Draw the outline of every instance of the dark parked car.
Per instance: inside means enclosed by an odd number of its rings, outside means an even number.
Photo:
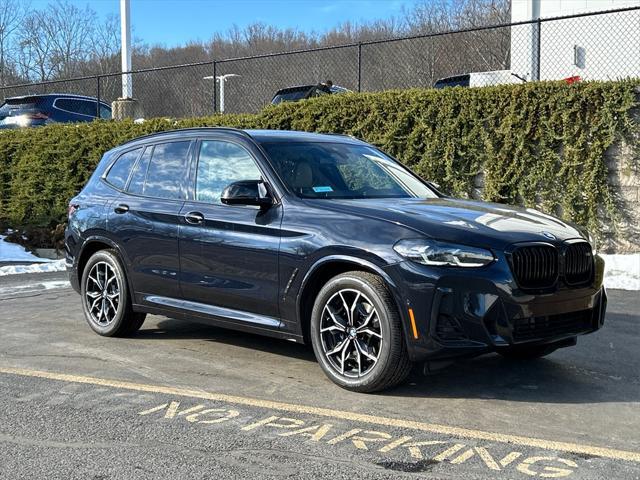
[[[327,85],[320,83],[321,84],[309,85],[302,85],[285,88],[278,90],[272,99],[271,103],[275,105],[284,102],[293,102],[305,99],[326,95],[349,92],[349,90],[343,87],[335,85]]]
[[[32,95],[7,98],[0,108],[0,129],[10,129],[43,125],[56,122],[87,122],[98,118],[111,119],[111,107],[103,102],[98,102],[97,98],[84,96],[64,94],[45,94],[43,95]]]
[[[456,87],[454,86],[469,87],[470,85],[470,74],[464,74],[462,75],[457,75],[443,78],[439,79],[434,83],[433,88],[440,89],[448,87]]]
[[[311,342],[321,368],[339,386],[358,391],[376,391],[405,380],[412,363],[497,352],[509,358],[526,359],[543,356],[561,347],[575,345],[577,336],[598,330],[604,322],[606,295],[602,286],[603,260],[594,253],[587,232],[535,210],[446,197],[376,147],[350,137],[293,132],[198,128],[154,134],[127,143],[106,153],[85,188],[70,202],[65,254],[72,284],[80,294],[85,317],[92,330],[103,336],[129,335],[141,327],[147,313],[198,321],[298,342]]]

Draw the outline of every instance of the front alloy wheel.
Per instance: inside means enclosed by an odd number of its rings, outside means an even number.
[[[316,297],[311,317],[311,339],[316,357],[325,374],[334,382],[343,388],[360,392],[371,392],[386,389],[403,381],[410,372],[411,367],[397,307],[384,281],[378,276],[367,272],[355,271],[342,274],[330,279]]]
[[[364,294],[357,290],[347,288],[336,292],[325,304],[321,317],[320,331],[324,356],[332,367],[342,375],[352,378],[359,378],[366,374],[375,366],[378,361],[383,342],[383,335],[378,312],[369,298]]]

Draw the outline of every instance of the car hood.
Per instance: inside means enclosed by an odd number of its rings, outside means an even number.
[[[327,202],[322,207],[332,210],[381,220],[404,226],[429,237],[466,244],[483,245],[501,248],[512,243],[530,241],[543,241],[552,243],[572,238],[585,238],[575,226],[533,209],[514,207],[493,203],[445,198],[432,199],[388,199],[342,200]]]

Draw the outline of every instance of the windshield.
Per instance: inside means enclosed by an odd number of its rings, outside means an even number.
[[[308,143],[266,143],[262,144],[279,176],[300,198],[326,198],[349,199],[382,198],[434,198],[438,196],[419,179],[395,161],[374,148],[364,145],[337,143]]]

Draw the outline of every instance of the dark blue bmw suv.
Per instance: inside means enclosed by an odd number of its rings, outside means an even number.
[[[414,363],[496,352],[513,359],[532,359],[576,343],[577,336],[599,330],[605,318],[606,296],[602,283],[603,265],[586,231],[534,210],[449,198],[377,148],[353,137],[295,132],[199,128],[160,133],[136,139],[107,152],[84,189],[70,203],[65,247],[72,285],[79,292],[86,320],[95,333],[106,336],[129,335],[140,328],[148,312],[312,344],[319,364],[330,379],[344,388],[364,392],[380,390],[402,382]]]
[[[111,107],[94,97],[69,94],[40,94],[6,98],[4,103],[0,107],[0,130],[7,129],[14,129],[47,125],[51,123],[87,122],[99,119],[111,119]]]

